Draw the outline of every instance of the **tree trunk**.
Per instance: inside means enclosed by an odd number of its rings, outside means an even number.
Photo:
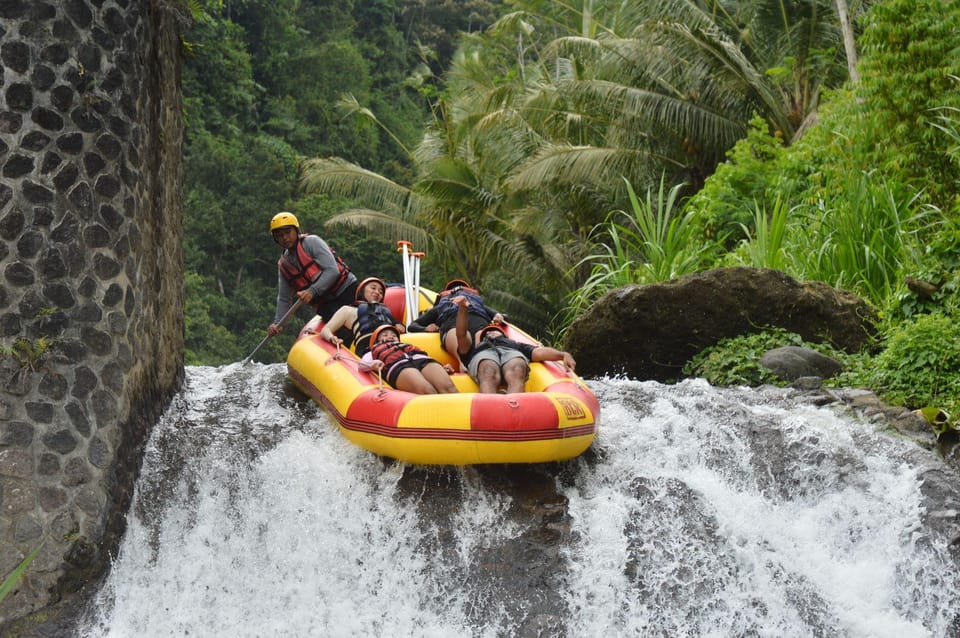
[[[853,84],[859,84],[859,74],[856,68],[857,60],[857,55],[854,35],[850,25],[846,0],[836,0],[836,5],[841,26],[850,79]]]

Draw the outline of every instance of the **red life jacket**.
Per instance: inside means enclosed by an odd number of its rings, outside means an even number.
[[[279,271],[293,290],[300,291],[307,288],[321,276],[322,269],[313,257],[308,254],[303,246],[303,239],[310,235],[305,233],[300,235],[296,247],[297,265],[292,264],[290,260],[281,257],[278,262]],[[335,258],[339,274],[339,278],[323,297],[325,299],[334,297],[336,292],[348,278],[350,271],[344,262],[331,247],[331,252]],[[320,299],[314,299],[313,304],[319,303]]]
[[[370,349],[370,353],[373,358],[384,362],[384,368],[388,369],[402,360],[408,359],[412,359],[414,354],[426,354],[423,350],[412,344],[401,342],[381,342],[372,345]]]

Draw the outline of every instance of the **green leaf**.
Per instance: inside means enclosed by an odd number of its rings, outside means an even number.
[[[19,581],[23,574],[38,554],[43,545],[42,541],[18,566],[14,571],[9,574],[0,585],[0,601],[3,601],[6,596]]]

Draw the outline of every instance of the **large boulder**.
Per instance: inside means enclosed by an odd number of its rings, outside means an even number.
[[[803,378],[815,377],[822,379],[829,378],[838,374],[842,371],[842,365],[836,360],[810,348],[795,346],[783,346],[769,351],[763,354],[760,359],[760,364],[782,380],[793,381]]]
[[[798,334],[810,342],[829,343],[842,351],[853,352],[861,350],[875,333],[876,311],[853,293],[835,289],[821,282],[799,282],[777,270],[739,267],[713,270],[657,284],[627,286],[609,292],[573,323],[567,333],[565,347],[578,360],[577,372],[587,377],[623,374],[634,378],[670,381],[683,377],[682,368],[688,360],[705,348],[723,339],[761,330],[765,326],[776,326]]]

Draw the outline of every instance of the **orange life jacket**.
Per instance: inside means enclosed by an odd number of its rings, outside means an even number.
[[[292,264],[290,260],[281,257],[278,262],[279,271],[293,290],[300,291],[307,288],[321,276],[323,270],[312,256],[308,254],[303,246],[303,240],[310,235],[306,233],[300,235],[296,247],[297,265]],[[335,258],[339,274],[339,278],[323,298],[332,298],[347,279],[350,273],[349,268],[331,247],[331,252]],[[315,299],[313,303],[318,303],[321,299]]]

